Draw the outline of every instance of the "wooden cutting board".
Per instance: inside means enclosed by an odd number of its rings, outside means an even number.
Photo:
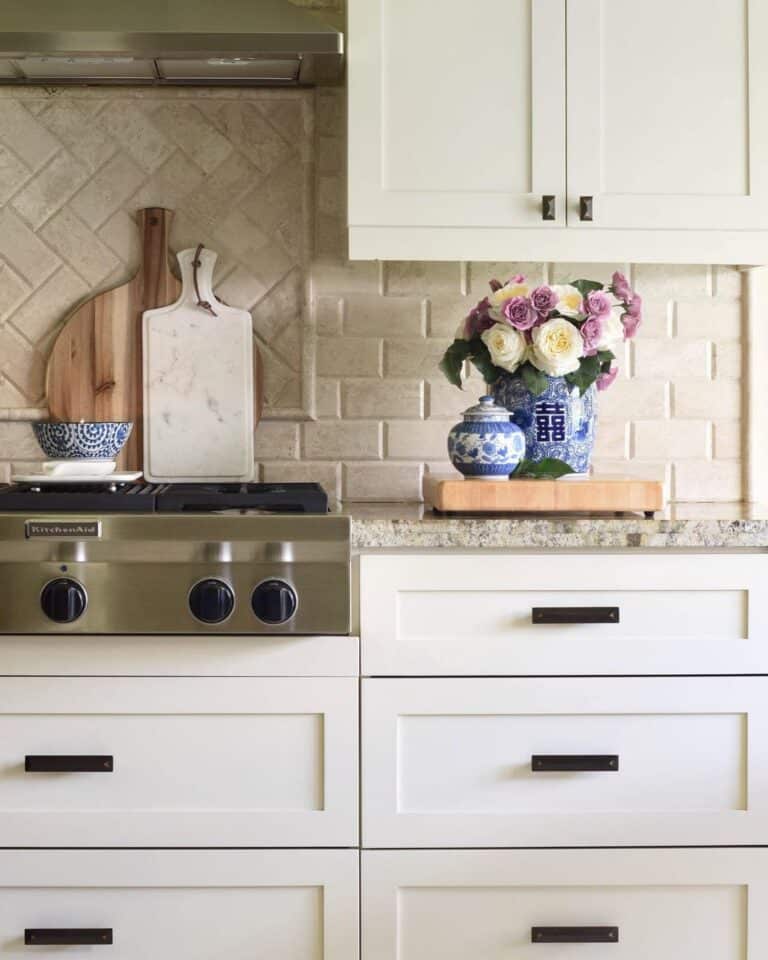
[[[118,468],[124,470],[142,470],[142,410],[143,400],[142,377],[142,315],[146,309],[168,305],[177,299],[181,288],[180,282],[171,272],[168,261],[168,242],[172,212],[161,208],[150,208],[140,211],[138,220],[142,244],[141,266],[135,276],[126,283],[101,293],[83,303],[66,319],[54,345],[47,367],[46,390],[51,420],[63,421],[133,421],[134,428],[118,462]]]
[[[146,311],[143,320],[144,442],[144,473],[149,481],[232,482],[252,480],[254,469],[254,431],[253,342],[252,319],[248,311],[231,307],[215,298],[212,282],[216,253],[200,248],[182,251],[178,255],[182,278],[182,292],[175,304]]]
[[[118,470],[143,470],[143,396],[142,317],[145,310],[166,306],[176,301],[181,293],[181,282],[170,269],[168,254],[172,211],[161,208],[148,208],[139,212],[138,224],[141,235],[141,263],[138,271],[130,281],[99,294],[81,304],[64,320],[48,361],[46,387],[50,419],[58,421],[89,421],[128,420],[134,423],[132,434],[118,460]],[[260,421],[263,401],[263,375],[259,351],[254,344],[254,424]]]
[[[649,516],[664,506],[663,485],[659,482],[617,477],[591,477],[582,479],[481,481],[426,476],[424,484],[425,501],[441,512],[451,513],[520,512],[545,513],[576,512],[602,513],[609,512],[642,512]]]

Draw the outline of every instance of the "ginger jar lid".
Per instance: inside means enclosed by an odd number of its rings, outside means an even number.
[[[488,394],[479,398],[479,403],[472,406],[465,410],[463,414],[464,421],[500,422],[510,421],[510,413],[508,409],[495,403],[494,398]]]

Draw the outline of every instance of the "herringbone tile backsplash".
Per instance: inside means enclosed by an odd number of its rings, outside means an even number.
[[[449,426],[482,389],[476,380],[463,393],[443,382],[435,364],[465,311],[483,295],[488,278],[522,272],[538,279],[607,278],[617,266],[630,272],[648,307],[640,338],[627,347],[619,380],[601,399],[596,469],[661,479],[676,500],[732,500],[741,497],[741,288],[738,270],[718,267],[551,264],[348,263],[345,256],[345,91],[64,89],[0,89],[0,478],[41,458],[26,421],[44,416],[44,365],[57,325],[82,297],[126,279],[139,263],[134,217],[137,209],[155,204],[176,210],[172,241],[175,250],[202,242],[220,253],[216,285],[223,299],[252,311],[255,338],[265,360],[267,416],[255,435],[259,475],[266,479],[319,479],[335,494],[351,499],[419,499],[423,471],[446,468],[445,439]],[[308,5],[339,8],[335,0],[302,0]]]

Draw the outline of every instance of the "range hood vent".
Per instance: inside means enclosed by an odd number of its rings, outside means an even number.
[[[0,0],[0,84],[71,83],[219,84],[290,86],[339,82],[343,69],[343,33],[321,22],[314,14],[285,0],[130,0]]]

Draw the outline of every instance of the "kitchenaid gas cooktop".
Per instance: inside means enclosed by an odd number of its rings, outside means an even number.
[[[0,582],[6,599],[0,606],[0,634],[193,634],[197,633],[334,635],[350,633],[350,519],[328,514],[326,493],[316,484],[200,485],[196,484],[39,487],[20,484],[0,488]]]

